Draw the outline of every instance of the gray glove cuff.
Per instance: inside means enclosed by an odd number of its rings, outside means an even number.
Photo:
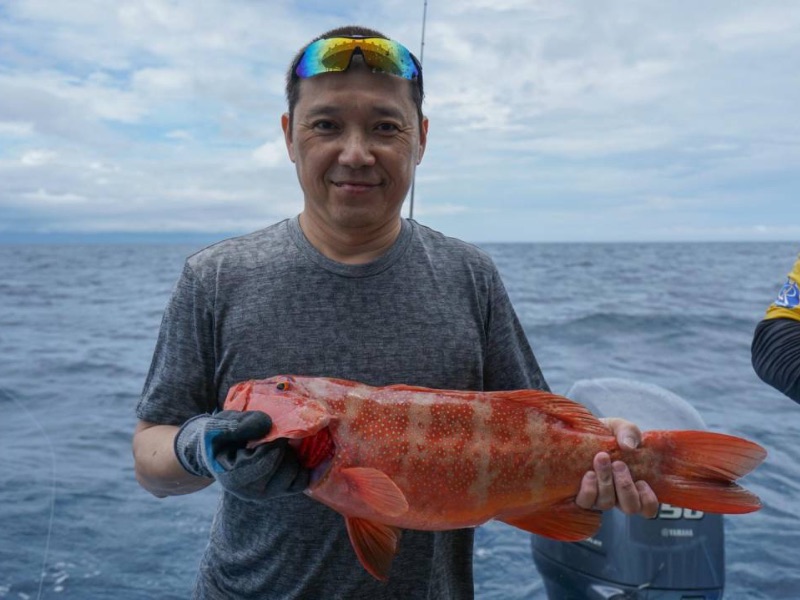
[[[203,453],[203,445],[205,425],[212,416],[208,414],[202,414],[191,418],[183,424],[174,439],[174,451],[182,467],[192,475],[213,479],[214,475],[207,465]]]

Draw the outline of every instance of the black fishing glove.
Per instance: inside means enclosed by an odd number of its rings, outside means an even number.
[[[266,436],[273,425],[269,416],[262,412],[223,411],[212,415],[197,415],[183,424],[175,438],[175,452],[182,466],[191,474],[216,479],[225,490],[244,500],[264,500],[301,492],[308,486],[309,472],[301,466],[295,453],[288,445],[288,440],[280,439],[248,449],[246,443]]]

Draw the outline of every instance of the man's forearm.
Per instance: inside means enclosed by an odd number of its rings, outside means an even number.
[[[800,321],[782,318],[761,321],[756,329],[752,345],[752,363],[755,371],[759,376],[763,380],[796,401],[800,403]]]
[[[213,479],[194,476],[186,471],[175,456],[174,447],[174,438],[180,428],[176,426],[140,422],[135,431],[133,441],[133,449],[136,478],[141,486],[157,497],[189,494],[204,488],[212,483]]]

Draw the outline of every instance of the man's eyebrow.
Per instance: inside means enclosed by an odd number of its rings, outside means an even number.
[[[405,120],[406,114],[402,111],[396,108],[391,106],[386,106],[378,105],[373,107],[373,112],[380,116],[397,119],[398,120]]]
[[[313,106],[306,111],[306,116],[311,117],[324,116],[337,114],[341,111],[341,107],[334,105],[316,105],[318,106]]]
[[[313,106],[308,109],[304,115],[308,118],[314,118],[322,116],[336,116],[347,111],[342,106],[333,104],[322,104],[317,106]],[[404,112],[397,108],[385,105],[373,105],[370,109],[373,114],[380,117],[391,118],[402,121],[406,121],[406,116]]]

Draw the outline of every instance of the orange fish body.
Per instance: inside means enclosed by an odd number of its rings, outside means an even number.
[[[610,430],[584,407],[564,397],[540,391],[464,392],[405,386],[373,387],[350,381],[324,378],[280,376],[264,380],[242,382],[232,387],[224,404],[228,410],[259,410],[269,414],[274,423],[269,435],[257,443],[288,437],[313,476],[306,494],[342,514],[358,559],[375,578],[386,579],[401,529],[445,530],[476,526],[493,518],[537,534],[564,541],[576,541],[591,536],[600,526],[600,513],[579,508],[574,502],[583,476],[599,450],[627,463],[635,480],[646,480],[662,502],[707,512],[744,513],[760,509],[759,498],[732,482],[758,466],[767,455],[763,448],[742,438],[702,431],[653,431],[644,433],[641,446],[635,450],[620,450]]]

